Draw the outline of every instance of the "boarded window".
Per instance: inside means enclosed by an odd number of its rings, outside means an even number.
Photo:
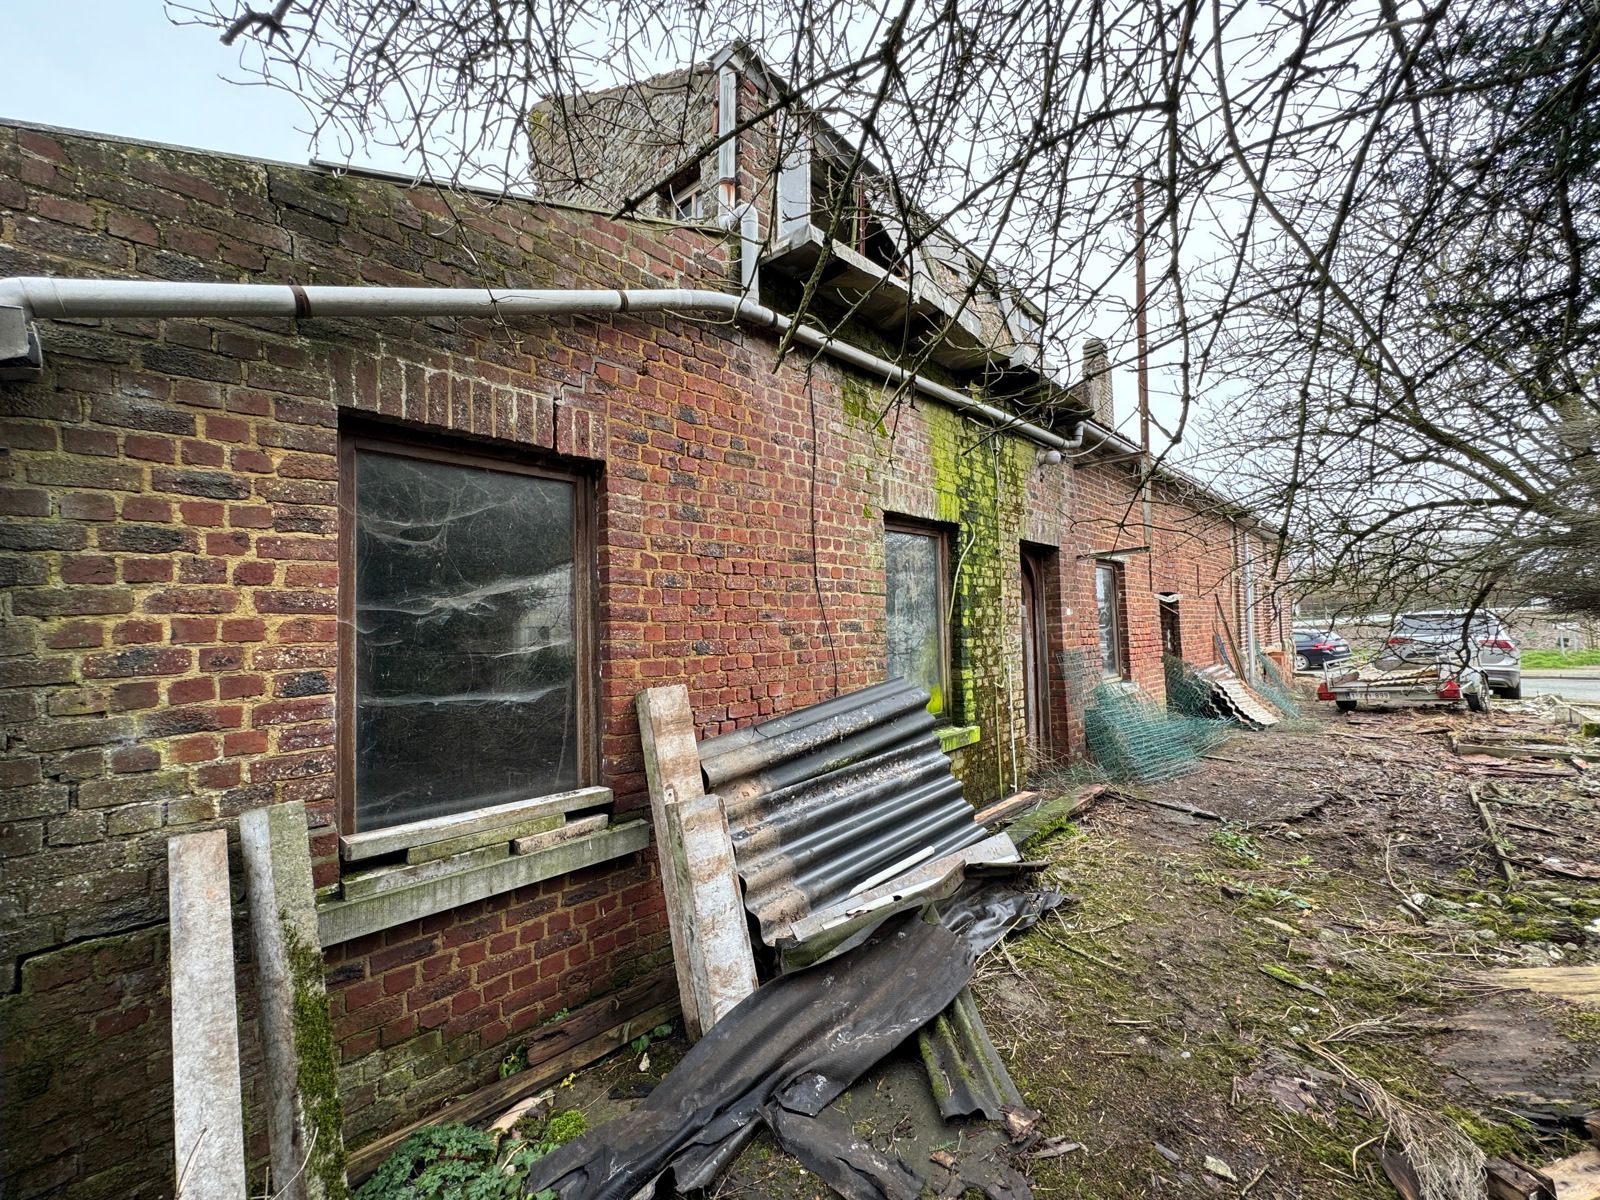
[[[353,452],[353,626],[353,728],[347,736],[353,757],[355,827],[365,831],[571,789],[583,782],[581,646],[579,557],[579,489],[576,480],[488,466],[464,457],[420,457],[386,448],[357,447]]]
[[[887,677],[902,677],[927,689],[930,695],[929,710],[938,714],[947,711],[948,676],[945,625],[947,599],[945,539],[941,530],[891,524],[885,530],[887,637]]]
[[[1095,574],[1100,666],[1102,676],[1108,678],[1121,678],[1124,673],[1121,641],[1120,610],[1120,591],[1117,566],[1110,563],[1098,563]]]

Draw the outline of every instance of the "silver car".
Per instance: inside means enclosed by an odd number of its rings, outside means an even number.
[[[1375,664],[1414,665],[1437,663],[1479,671],[1495,693],[1514,699],[1521,697],[1520,650],[1505,622],[1492,612],[1480,609],[1470,615],[1461,610],[1441,610],[1400,614]]]

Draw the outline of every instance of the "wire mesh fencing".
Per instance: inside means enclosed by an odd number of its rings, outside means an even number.
[[[1162,704],[1142,688],[1126,680],[1101,678],[1098,659],[1086,655],[1072,675],[1085,700],[1083,724],[1087,752],[1105,779],[1145,783],[1176,777],[1196,767],[1199,756],[1222,741],[1233,727],[1228,723],[1187,712],[1180,707]],[[1168,675],[1169,695],[1192,686],[1179,670]]]

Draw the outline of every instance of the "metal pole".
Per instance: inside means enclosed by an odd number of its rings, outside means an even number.
[[[1135,270],[1138,401],[1141,451],[1148,456],[1150,450],[1147,298],[1146,283],[1146,229],[1142,178],[1136,176],[1134,180],[1135,210]]]

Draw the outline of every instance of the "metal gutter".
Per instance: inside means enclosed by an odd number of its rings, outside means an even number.
[[[451,316],[512,317],[667,312],[725,317],[733,321],[793,334],[792,340],[896,385],[908,387],[1052,450],[1071,452],[1083,445],[1084,423],[1071,440],[959,391],[934,382],[764,306],[734,295],[706,289],[472,289],[215,283],[13,277],[0,280],[0,379],[35,376],[43,368],[40,347],[31,323],[36,319],[143,317],[250,317],[331,318]]]

